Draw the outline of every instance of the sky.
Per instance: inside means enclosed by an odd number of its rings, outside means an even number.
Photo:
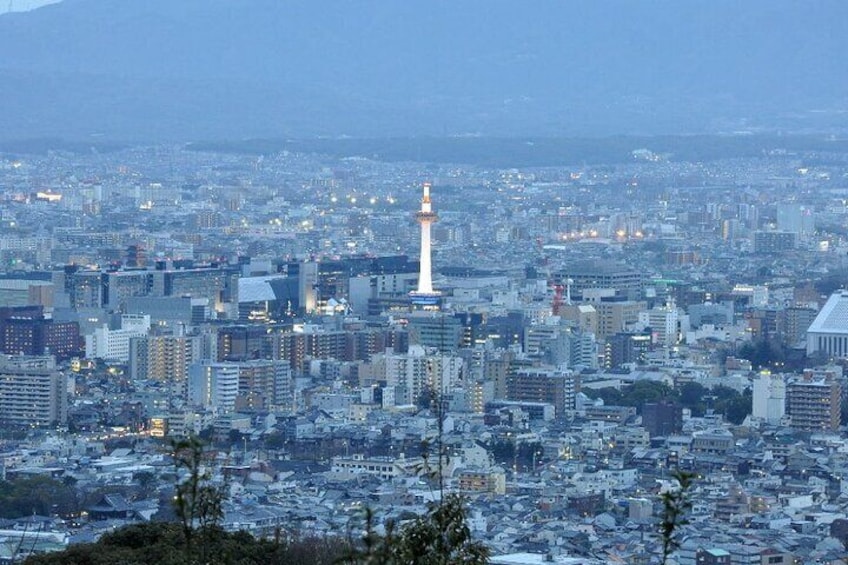
[[[121,141],[178,140],[332,136],[378,137],[476,135],[495,137],[641,135],[781,131],[819,131],[841,135],[848,130],[848,59],[838,54],[848,52],[848,0],[703,0],[567,0],[477,0],[311,1],[255,0],[65,0],[43,9],[31,9],[57,0],[0,0],[0,10],[30,11],[0,17],[0,140],[51,137],[86,139],[93,133]]]
[[[28,11],[45,5],[59,2],[60,0],[0,0],[0,14],[12,11],[17,12]]]

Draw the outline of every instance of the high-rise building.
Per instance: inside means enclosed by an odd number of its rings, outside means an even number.
[[[233,411],[239,390],[239,367],[237,363],[217,363],[205,362],[191,365],[189,369],[189,375],[187,391],[190,405],[212,410],[218,413],[225,413]]]
[[[383,356],[378,356],[378,364],[384,368],[384,379],[388,386],[395,387],[397,403],[413,404],[420,400],[425,393],[445,395],[452,392],[459,385],[463,370],[463,360],[459,357],[441,354],[434,350],[429,350],[419,346],[410,346],[408,353],[403,354],[387,353]]]
[[[575,331],[570,328],[557,325],[542,325],[527,326],[524,333],[524,350],[526,354],[540,358],[546,363],[555,366],[573,368],[593,368],[597,366],[597,359],[595,338],[593,334],[586,332]]]
[[[441,312],[414,312],[409,318],[410,344],[436,348],[443,352],[454,351],[460,347],[463,334],[463,328],[461,320],[453,315]]]
[[[105,273],[102,276],[103,283],[104,305],[113,309],[124,309],[127,299],[134,297],[144,297],[150,295],[153,285],[153,272],[145,270],[122,270]]]
[[[679,340],[679,332],[678,328],[679,320],[679,314],[677,309],[672,304],[654,308],[639,313],[639,323],[646,331],[650,329],[652,343],[656,345],[670,347],[676,344]]]
[[[598,326],[597,339],[604,339],[611,335],[622,332],[627,330],[629,325],[634,324],[639,321],[639,313],[645,309],[647,305],[645,301],[638,301],[602,300],[593,304],[597,311],[598,319]]]
[[[54,357],[50,356],[31,357],[27,356],[0,356],[0,425],[39,426],[62,425],[67,421],[67,377],[56,369]]]
[[[293,410],[292,372],[288,362],[281,360],[255,360],[237,363],[239,371],[238,395],[235,402],[235,408],[240,411],[270,411],[288,413]]]
[[[557,417],[562,417],[566,411],[575,409],[575,397],[579,387],[577,379],[573,372],[541,367],[530,367],[520,369],[506,376],[506,400],[547,403],[553,405]]]
[[[740,220],[733,218],[735,219],[726,219],[722,221],[722,238],[726,241],[732,242],[738,238],[741,230],[741,224]]]
[[[758,231],[754,233],[754,252],[760,254],[766,254],[779,253],[794,249],[797,245],[798,235],[796,232],[782,231]]]
[[[630,363],[640,364],[645,361],[651,345],[651,335],[646,333],[626,333],[622,332],[611,335],[606,340],[604,350],[604,368],[611,369],[618,368],[625,364]]]
[[[781,375],[761,374],[753,381],[752,400],[752,416],[773,425],[779,424],[786,411],[786,383]]]
[[[272,357],[272,343],[275,332],[266,325],[235,325],[220,327],[217,332],[217,361],[223,361],[268,358]]]
[[[66,286],[70,302],[70,306],[76,309],[89,307],[90,308],[99,308],[103,306],[104,302],[104,283],[102,279],[102,273],[98,270],[74,270],[66,274]]]
[[[575,262],[565,267],[557,276],[557,283],[565,285],[569,278],[570,293],[573,298],[585,300],[584,291],[588,289],[611,289],[617,296],[622,296],[630,300],[639,300],[642,296],[644,277],[643,273],[626,265],[622,265],[600,260],[587,260]]]
[[[816,309],[807,307],[796,306],[786,308],[781,312],[780,319],[780,331],[783,343],[790,345],[794,345],[805,342],[807,331],[815,319],[818,313]]]
[[[791,419],[791,427],[805,431],[837,431],[841,423],[841,411],[842,393],[841,376],[836,374],[807,371],[801,377],[789,382],[786,391],[786,410]]]
[[[228,305],[237,307],[238,299],[238,284],[239,272],[237,266],[227,267],[212,266],[174,269],[162,268],[168,266],[159,264],[153,274],[152,287],[152,294],[156,296],[190,296],[196,298],[206,298],[211,299],[213,310],[222,315],[226,314]]]
[[[202,341],[201,336],[168,335],[136,337],[130,341],[130,373],[132,378],[149,379],[174,382],[185,382],[188,374],[188,367],[201,359]]]
[[[212,316],[208,298],[137,296],[126,299],[123,311],[128,314],[146,314],[151,316],[151,325],[161,328],[170,328],[175,331],[177,328],[201,325]]]
[[[67,359],[80,353],[81,346],[79,324],[75,322],[62,322],[45,318],[43,306],[26,306],[24,307],[0,308],[0,353],[37,356],[44,355],[54,355],[58,359]]]
[[[130,339],[147,336],[151,326],[149,315],[126,315],[121,316],[121,328],[112,330],[106,325],[96,328],[92,333],[85,336],[85,356],[90,359],[107,359],[127,363],[130,356]]]
[[[269,358],[287,360],[292,368],[299,371],[303,370],[310,360],[366,361],[374,354],[382,352],[391,347],[396,352],[406,351],[408,344],[407,334],[405,330],[390,328],[366,328],[354,330],[327,330],[323,328],[308,327],[301,331],[280,331],[268,334],[271,351],[269,355],[248,357],[229,357],[230,359],[247,358]]]

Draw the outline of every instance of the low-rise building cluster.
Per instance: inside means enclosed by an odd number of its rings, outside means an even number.
[[[173,488],[180,479],[169,441],[195,435],[205,442],[211,481],[226,491],[222,526],[262,536],[359,532],[366,507],[382,522],[410,520],[450,491],[466,495],[469,527],[491,550],[493,563],[659,563],[663,492],[679,488],[675,473],[692,473],[691,508],[679,532],[675,563],[837,563],[848,548],[848,450],[844,434],[848,404],[848,307],[844,193],[837,180],[848,174],[843,157],[766,152],[758,159],[692,163],[663,158],[597,167],[492,170],[283,153],[265,158],[211,154],[170,147],[81,156],[0,157],[0,264],[0,471],[8,483],[37,479],[77,498],[0,520],[0,563],[96,538],[126,523],[173,519]],[[432,240],[432,292],[420,293],[419,229],[413,216],[422,181],[434,181],[426,226]]]

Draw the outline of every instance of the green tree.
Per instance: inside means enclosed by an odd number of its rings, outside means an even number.
[[[171,442],[176,477],[186,472],[186,477],[175,485],[174,506],[176,515],[181,524],[188,552],[191,552],[195,528],[199,528],[202,533],[209,533],[211,526],[216,526],[223,517],[223,501],[225,497],[225,486],[218,486],[211,484],[211,474],[203,444],[197,437],[191,437]],[[204,552],[206,545],[202,544],[201,547]]]
[[[436,417],[437,428],[435,437],[422,442],[422,463],[419,474],[437,486],[438,500],[429,504],[427,512],[399,528],[392,522],[387,523],[385,536],[377,534],[374,527],[374,515],[371,509],[366,509],[364,534],[346,561],[351,564],[364,565],[481,565],[488,562],[488,548],[480,542],[473,540],[467,521],[464,498],[457,494],[445,494],[444,471],[449,459],[444,440],[444,421],[447,414],[447,402],[438,393],[430,398],[430,407]],[[435,465],[431,464],[431,459],[435,459]]]
[[[598,389],[586,389],[581,391],[592,399],[601,399],[606,406],[618,406],[622,405],[622,392],[613,387],[606,387]]]
[[[264,436],[264,445],[265,449],[272,450],[276,450],[285,448],[286,442],[286,438],[284,434],[280,432],[275,431]]]
[[[207,546],[204,557],[199,552],[189,553],[185,551],[185,541],[181,526],[176,523],[159,523],[133,524],[106,534],[96,543],[74,545],[60,552],[31,556],[25,561],[26,565],[155,565],[255,565],[260,564],[337,565],[347,553],[347,543],[341,538],[332,536],[325,538],[290,536],[279,536],[271,540],[259,540],[245,532],[228,533],[216,527],[211,527],[204,541]]]
[[[491,443],[488,447],[497,463],[507,465],[512,465],[516,457],[516,447],[514,441],[498,440]]]
[[[751,389],[745,389],[744,394],[737,394],[732,398],[727,400],[722,411],[728,421],[736,425],[742,424],[747,416],[752,413],[752,394]]]
[[[692,509],[691,491],[694,474],[678,470],[672,474],[678,483],[678,487],[667,491],[660,496],[663,507],[662,517],[660,525],[660,531],[662,543],[662,564],[665,565],[672,552],[679,547],[679,529],[688,523],[687,513]]]
[[[682,406],[691,410],[694,416],[702,416],[704,413],[705,403],[703,398],[709,394],[708,389],[699,383],[693,381],[682,384],[679,388],[679,400]]]
[[[670,386],[663,382],[651,380],[640,380],[622,390],[623,395],[627,405],[636,407],[638,411],[641,411],[642,406],[647,403],[654,403],[666,400],[670,400],[674,398],[674,391]]]
[[[377,535],[374,525],[374,515],[370,509],[366,511],[365,531],[358,545],[343,562],[353,565],[483,565],[488,563],[489,551],[485,545],[472,539],[468,525],[464,501],[460,495],[450,494],[443,499],[430,504],[427,513],[398,529],[393,523],[386,524],[386,535]]]
[[[432,504],[427,515],[420,517],[402,530],[395,554],[398,556],[397,563],[410,563],[424,565],[450,565],[455,564],[476,565],[488,562],[488,550],[482,543],[472,540],[466,517],[464,502],[459,495],[451,494],[444,500]]]
[[[140,471],[133,474],[133,480],[137,482],[145,490],[149,487],[155,482],[156,476],[152,472],[148,471]]]
[[[626,406],[635,407],[640,414],[644,404],[675,399],[675,391],[670,386],[663,382],[651,380],[640,380],[619,390],[613,387],[607,387],[593,391],[588,390],[582,391],[593,398],[601,398],[605,405]]]
[[[765,367],[770,367],[776,364],[784,361],[784,355],[781,349],[768,341],[769,340],[762,339],[751,343],[747,343],[739,349],[739,356],[750,361],[754,369],[758,370]]]
[[[67,515],[80,509],[76,490],[70,479],[67,483],[45,476],[32,476],[19,478],[12,481],[0,481],[0,518],[17,518],[33,514],[48,515]]]

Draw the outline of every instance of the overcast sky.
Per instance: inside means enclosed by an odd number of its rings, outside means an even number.
[[[11,11],[26,11],[45,5],[55,3],[62,0],[10,0],[0,0],[0,14],[8,12],[11,5]]]

